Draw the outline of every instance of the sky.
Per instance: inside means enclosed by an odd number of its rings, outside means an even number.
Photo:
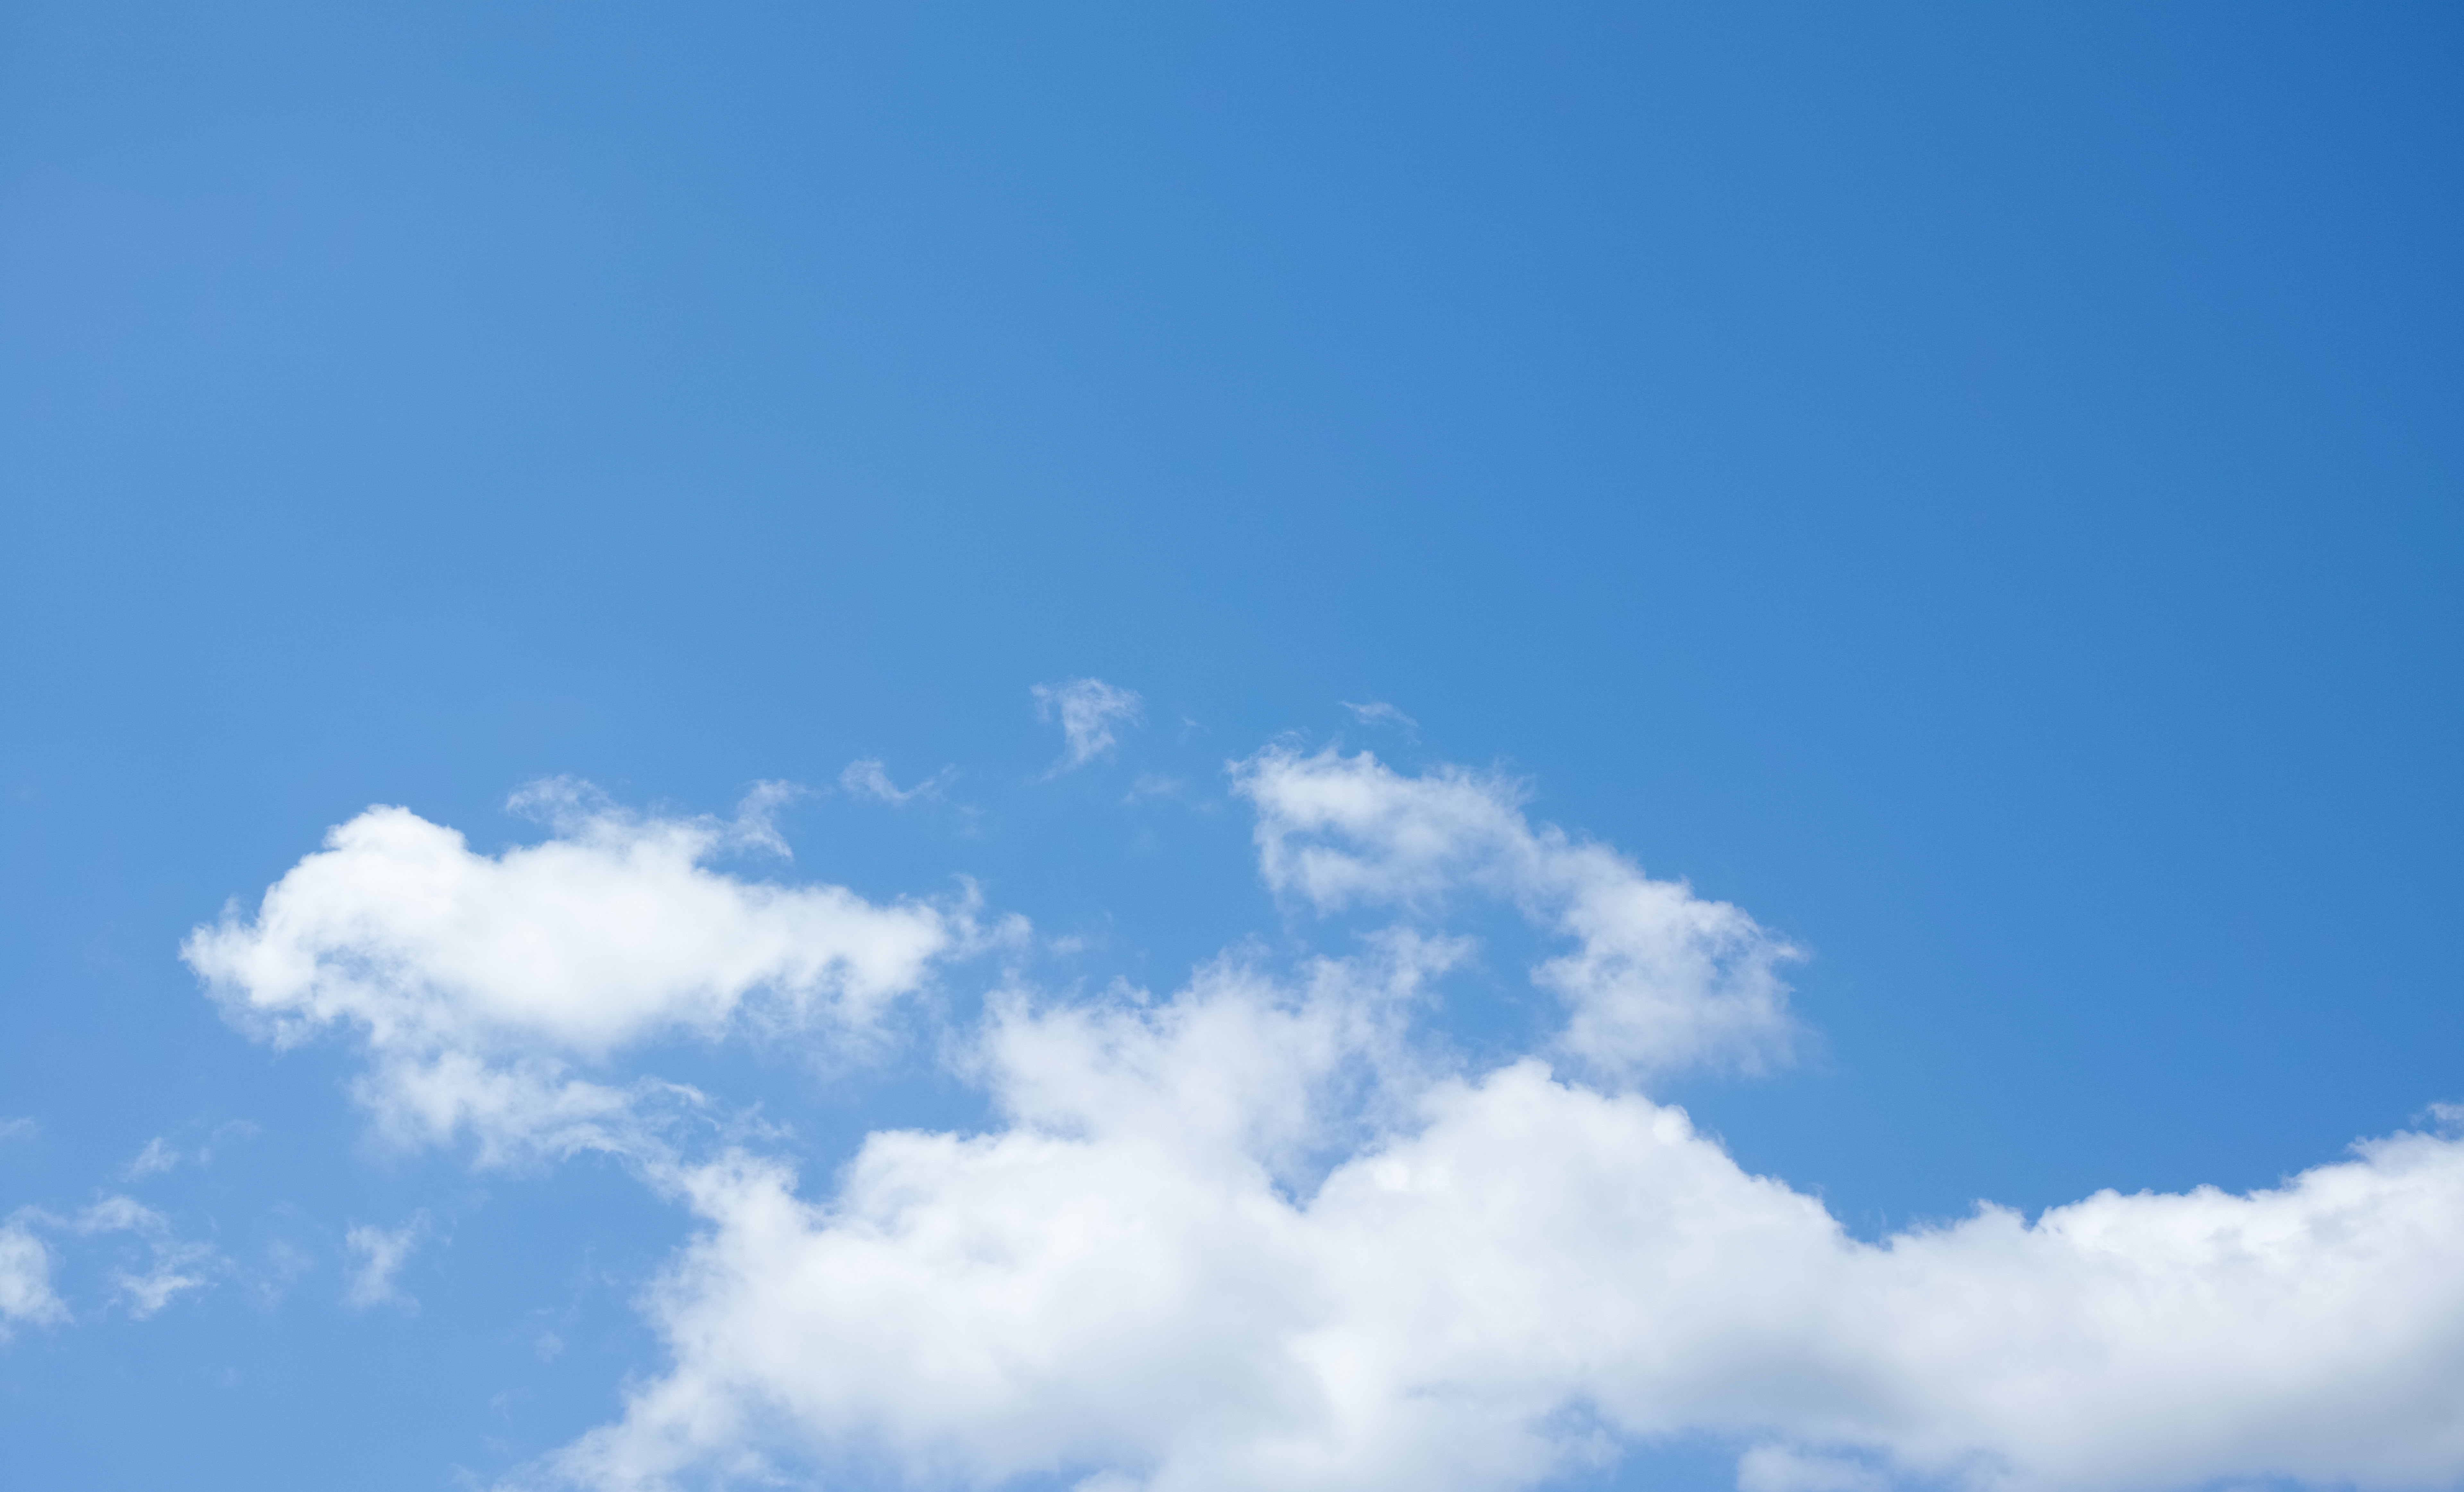
[[[2464,1000],[2453,957],[2464,736],[2464,16],[2439,6],[1696,7],[193,6],[0,5],[0,1456],[27,1485],[640,1491],[716,1487],[2092,1492],[2464,1485]]]

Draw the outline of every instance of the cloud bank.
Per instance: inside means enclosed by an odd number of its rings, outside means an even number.
[[[1056,995],[1009,973],[943,1045],[992,1109],[975,1132],[876,1131],[836,1176],[809,1182],[787,1156],[748,1147],[653,1157],[641,1173],[700,1225],[643,1302],[668,1361],[631,1383],[620,1416],[524,1473],[522,1484],[642,1489],[809,1480],[837,1484],[985,1486],[1055,1476],[1089,1492],[1529,1487],[1664,1437],[1710,1434],[1737,1447],[1742,1492],[1865,1492],[1906,1481],[1985,1489],[2132,1492],[2268,1477],[2386,1489],[2453,1486],[2464,1472],[2464,1144],[2453,1132],[2397,1133],[2258,1193],[2101,1194],[2031,1218],[1988,1204],[1959,1222],[1859,1241],[1813,1196],[1745,1170],[1647,1085],[1689,1064],[1749,1068],[1784,1061],[1795,1031],[1779,971],[1793,950],[1745,913],[1527,814],[1518,783],[1453,767],[1405,774],[1371,756],[1274,748],[1233,766],[1266,884],[1297,912],[1372,920],[1344,956],[1226,955],[1172,994]],[[725,1036],[756,990],[793,1015],[872,1009],[961,939],[931,910],[732,881],[700,866],[709,826],[601,816],[493,861],[397,808],[363,815],[275,888],[254,922],[200,931],[189,954],[240,1020],[276,1042],[353,1028],[380,1073],[397,1053],[479,1053],[495,1064],[576,1062],[664,1029]],[[1529,976],[1559,1014],[1530,1055],[1467,1069],[1430,1032],[1450,971],[1474,954],[1465,911],[1510,906],[1546,944]],[[644,974],[596,963],[596,892],[631,896]],[[475,886],[524,912],[471,910]]]

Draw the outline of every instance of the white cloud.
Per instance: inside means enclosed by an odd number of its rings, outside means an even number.
[[[852,762],[842,772],[840,781],[843,788],[853,796],[867,798],[895,806],[903,806],[911,801],[934,800],[939,797],[944,785],[955,774],[955,769],[947,767],[907,789],[898,788],[889,775],[883,762],[873,758],[863,758]]]
[[[151,1317],[182,1293],[208,1287],[222,1265],[221,1256],[209,1244],[179,1239],[165,1216],[124,1196],[106,1196],[77,1215],[72,1225],[77,1233],[88,1235],[126,1232],[137,1234],[143,1241],[148,1258],[143,1268],[123,1268],[113,1273],[116,1298],[136,1320]]]
[[[240,1025],[285,1047],[335,1027],[355,1029],[376,1060],[358,1090],[392,1133],[440,1140],[469,1129],[490,1158],[613,1143],[639,1085],[609,1085],[572,1075],[572,1064],[599,1064],[623,1047],[672,1032],[713,1037],[748,1019],[775,1031],[817,1026],[861,1036],[897,997],[919,987],[935,958],[981,938],[969,907],[871,903],[840,887],[748,883],[704,864],[729,845],[766,845],[776,836],[759,810],[777,796],[759,792],[737,822],[633,816],[594,801],[584,789],[560,781],[523,797],[555,822],[555,837],[493,857],[472,853],[460,834],[398,807],[374,807],[328,833],[325,850],[306,857],[269,890],[253,920],[234,912],[188,936],[182,953]]]
[[[1100,757],[1109,755],[1116,745],[1115,726],[1136,722],[1142,715],[1143,702],[1137,692],[1092,678],[1082,678],[1052,685],[1036,685],[1032,689],[1039,719],[1051,720],[1057,715],[1065,735],[1066,752],[1047,775],[1056,775],[1076,769]]]
[[[1164,774],[1148,773],[1138,776],[1123,798],[1124,803],[1133,804],[1158,799],[1180,800],[1187,796],[1187,784],[1179,779]]]
[[[364,1224],[351,1227],[345,1235],[345,1246],[358,1261],[345,1286],[344,1304],[353,1309],[363,1310],[379,1305],[391,1305],[407,1311],[416,1311],[417,1301],[398,1287],[397,1276],[402,1266],[429,1235],[430,1223],[429,1216],[423,1209],[398,1227],[389,1230]]]
[[[775,826],[778,810],[805,794],[806,790],[795,783],[777,780],[757,781],[739,804],[736,820],[724,826],[723,839],[743,846],[759,849],[785,858],[792,858],[792,849]],[[560,779],[532,790],[534,798],[541,789],[561,790],[569,786],[582,788],[601,815],[606,811],[592,788]],[[517,795],[517,803],[524,802],[525,795]]]
[[[182,1157],[162,1136],[155,1136],[123,1169],[123,1178],[134,1180],[170,1171],[178,1165]]]
[[[11,1325],[48,1325],[66,1321],[68,1312],[51,1286],[51,1257],[47,1244],[19,1219],[13,1218],[0,1225],[0,1341],[6,1341]]]
[[[1442,767],[1418,778],[1399,775],[1365,751],[1354,756],[1272,749],[1236,766],[1236,784],[1258,807],[1257,840],[1265,878],[1277,892],[1298,895],[1323,911],[1387,904],[1435,915],[1465,890],[1498,896],[1516,904],[1534,922],[1575,940],[1574,951],[1535,967],[1534,979],[1565,1000],[1570,1013],[1561,1049],[1598,1071],[1630,1074],[1708,1062],[1753,1069],[1787,1057],[1795,1030],[1776,968],[1795,952],[1731,904],[1702,900],[1684,883],[1653,880],[1609,846],[1578,840],[1552,825],[1532,826],[1521,810],[1525,791],[1510,779]]]
[[[22,1139],[33,1139],[39,1131],[39,1126],[36,1121],[29,1117],[17,1117],[0,1121],[0,1143]]]
[[[1359,703],[1341,701],[1342,707],[1353,714],[1359,723],[1365,726],[1391,726],[1403,732],[1407,739],[1417,739],[1418,722],[1394,705],[1381,701]]]
[[[1005,1002],[984,1035],[984,1080],[1004,1105],[1006,1127],[984,1135],[876,1133],[825,1199],[802,1198],[784,1165],[741,1153],[682,1174],[680,1186],[706,1226],[650,1297],[674,1364],[631,1393],[624,1419],[573,1445],[553,1467],[566,1481],[613,1489],[878,1456],[911,1479],[989,1483],[1025,1475],[1111,1473],[1124,1489],[1410,1488],[1438,1492],[1526,1486],[1590,1455],[1590,1436],[1564,1428],[1574,1408],[1627,1437],[1700,1432],[1766,1438],[1740,1468],[1749,1492],[1865,1492],[1864,1456],[1905,1477],[2004,1489],[2160,1487],[2270,1475],[2384,1488],[2446,1484],[2464,1475],[2464,1279],[2452,1246],[2464,1223],[2464,1144],[2403,1134],[2266,1193],[2094,1197],[2029,1221],[1991,1207],[1958,1224],[1859,1243],[1812,1197],[1742,1171],[1677,1109],[1564,1083],[1529,1060],[1471,1080],[1425,1080],[1377,1061],[1411,979],[1335,976],[1299,995],[1221,970],[1169,1003],[1044,1010]],[[1294,1187],[1292,1156],[1343,1132],[1346,1086],[1366,1074],[1411,1116],[1346,1151],[1315,1188]]]
[[[218,1148],[231,1140],[252,1138],[261,1132],[259,1126],[249,1120],[231,1120],[218,1125],[209,1135],[205,1143],[199,1146],[194,1157],[196,1164],[200,1166],[211,1165]]]
[[[700,1229],[644,1299],[670,1360],[632,1383],[623,1415],[536,1469],[542,1479],[620,1490],[856,1475],[937,1484],[1060,1475],[1110,1492],[1275,1488],[1501,1492],[1595,1462],[1603,1440],[1709,1434],[1743,1445],[1742,1492],[1862,1492],[1907,1480],[2002,1492],[2129,1492],[2273,1477],[2395,1492],[2464,1480],[2464,1139],[2406,1132],[2254,1194],[2100,1195],[2030,1219],[1999,1208],[1869,1243],[1852,1238],[1815,1197],[1752,1174],[1631,1080],[1692,1061],[1749,1065],[1786,1051],[1785,945],[1737,909],[1645,875],[1616,850],[1529,820],[1517,783],[1453,768],[1402,776],[1365,754],[1266,752],[1236,767],[1267,884],[1309,908],[1390,914],[1356,955],[1278,972],[1256,954],[1218,961],[1167,999],[1124,987],[1064,999],[1007,983],[946,1044],[996,1111],[978,1132],[877,1131],[829,1182],[807,1193],[787,1161],[742,1149],[690,1163],[631,1136],[690,1093],[611,1062],[660,1031],[716,1032],[758,1019],[784,1039],[832,1040],[980,936],[967,912],[741,883],[703,865],[721,825],[568,812],[549,844],[490,859],[398,808],[363,814],[273,889],[256,919],[199,931],[188,955],[235,1013],[286,1042],[347,1025],[369,1046],[361,1097],[409,1131],[548,1150],[630,1148],[642,1175],[693,1210]],[[1500,898],[1560,944],[1531,973],[1566,1005],[1558,1072],[1534,1056],[1463,1071],[1415,1030],[1437,982],[1470,951],[1447,918],[1472,898]],[[354,1229],[367,1300],[385,1299],[416,1235]],[[177,1247],[160,1218],[123,1196],[88,1215]],[[163,1300],[207,1277],[157,1248]]]

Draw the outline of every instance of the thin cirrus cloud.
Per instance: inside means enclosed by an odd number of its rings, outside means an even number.
[[[0,1224],[0,1341],[7,1340],[11,1326],[57,1326],[71,1321],[71,1313],[53,1284],[54,1251],[37,1228],[118,1245],[119,1266],[109,1271],[110,1302],[137,1321],[154,1316],[178,1297],[208,1288],[227,1270],[228,1261],[209,1244],[180,1237],[166,1217],[123,1195],[106,1195],[75,1215],[64,1218],[35,1208],[22,1209]]]
[[[946,784],[955,775],[955,769],[947,767],[909,788],[898,788],[882,761],[876,758],[862,758],[851,762],[842,772],[840,781],[842,788],[853,796],[901,807],[913,801],[937,800]]]
[[[1407,740],[1417,740],[1419,722],[1393,704],[1383,701],[1357,703],[1342,700],[1341,705],[1361,725],[1390,727],[1402,731]]]
[[[387,1304],[407,1312],[416,1312],[417,1301],[399,1286],[399,1271],[426,1239],[431,1226],[429,1214],[422,1209],[393,1230],[365,1224],[351,1227],[345,1235],[345,1247],[355,1262],[344,1290],[344,1304],[352,1309],[363,1310]]]
[[[140,1152],[122,1170],[123,1178],[136,1180],[175,1170],[183,1157],[162,1135],[149,1140]]]
[[[1136,722],[1143,716],[1143,699],[1137,692],[1089,676],[1053,684],[1033,686],[1031,690],[1040,720],[1057,720],[1064,732],[1065,755],[1047,771],[1047,778],[1072,771],[1111,753],[1117,744],[1116,728]]]
[[[159,1312],[178,1296],[209,1287],[227,1266],[223,1258],[210,1244],[180,1238],[167,1218],[127,1196],[115,1195],[103,1197],[76,1216],[70,1226],[80,1235],[133,1235],[132,1242],[143,1251],[143,1260],[113,1271],[114,1301],[140,1321]]]
[[[1737,1445],[1743,1492],[1870,1492],[1906,1479],[1991,1489],[2145,1489],[2269,1477],[2395,1490],[2464,1477],[2464,1142],[2445,1129],[2377,1139],[2267,1192],[2099,1195],[2029,1219],[2001,1207],[1867,1243],[1849,1235],[1817,1198],[1751,1173],[1644,1087],[1658,1072],[1781,1061],[1793,1032],[1779,971],[1792,950],[1739,910],[1647,876],[1613,848],[1529,819],[1518,783],[1452,767],[1404,774],[1370,756],[1269,749],[1233,767],[1234,790],[1255,809],[1260,874],[1290,905],[1375,921],[1350,954],[1277,965],[1254,950],[1218,959],[1168,996],[1040,992],[1013,973],[938,1047],[993,1108],[980,1131],[879,1130],[828,1183],[807,1187],[787,1156],[743,1146],[657,1156],[639,1172],[698,1224],[642,1301],[668,1358],[629,1386],[621,1415],[517,1476],[515,1484],[638,1490],[870,1470],[903,1482],[982,1485],[1060,1475],[1093,1492],[1391,1488],[1489,1492],[1592,1467],[1614,1442],[1708,1433]],[[1434,991],[1474,950],[1460,912],[1489,899],[1512,905],[1551,942],[1530,977],[1559,1013],[1532,1054],[1466,1069],[1425,1029]],[[577,829],[519,867],[539,907],[597,889],[629,852]],[[474,945],[395,937],[389,989],[466,999]],[[373,874],[336,881],[315,928],[382,925],[398,883]],[[338,994],[322,1019],[306,977],[264,986],[301,1034],[377,1020]],[[577,1040],[547,1018],[495,1023],[495,1061],[560,1059]],[[523,968],[554,967],[593,924],[547,917]],[[690,929],[652,962],[676,970],[717,957]],[[295,925],[271,893],[255,936]]]

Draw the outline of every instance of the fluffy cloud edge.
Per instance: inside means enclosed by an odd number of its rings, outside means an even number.
[[[1404,775],[1369,754],[1272,748],[1231,765],[1235,790],[1256,806],[1260,874],[1289,906],[1388,915],[1356,954],[1279,971],[1227,957],[1171,997],[1044,998],[1011,977],[954,1048],[1000,1118],[982,1132],[880,1131],[817,1196],[780,1157],[740,1150],[691,1161],[657,1139],[661,1115],[703,1097],[609,1065],[662,1033],[722,1034],[759,1015],[806,1037],[862,1029],[862,999],[798,969],[841,967],[789,936],[817,894],[832,916],[905,919],[913,943],[884,998],[918,986],[937,961],[994,940],[966,907],[834,902],[848,892],[744,883],[702,864],[732,830],[712,821],[627,817],[565,793],[554,840],[490,858],[399,808],[361,815],[271,890],[255,920],[198,930],[187,955],[225,1001],[270,1007],[275,1041],[348,1027],[365,1050],[360,1101],[412,1141],[477,1134],[477,1160],[613,1149],[701,1222],[645,1303],[671,1361],[629,1392],[623,1415],[532,1469],[531,1481],[634,1490],[859,1465],[924,1482],[1082,1475],[1108,1492],[1389,1487],[1501,1492],[1597,1459],[1603,1440],[1709,1433],[1740,1443],[1746,1492],[1855,1492],[1903,1478],[2005,1492],[2130,1492],[2256,1476],[2408,1489],[2464,1478],[2464,1281],[2448,1242],[2464,1232],[2464,1142],[2443,1133],[2394,1134],[2266,1192],[2094,1196],[2028,1219],[2002,1208],[1868,1244],[1849,1236],[1815,1198],[1751,1174],[1636,1085],[1689,1063],[1746,1068],[1785,1061],[1795,1028],[1777,972],[1795,950],[1742,911],[1528,814],[1520,782],[1446,766]],[[1466,897],[1501,900],[1561,946],[1530,969],[1566,1013],[1546,1052],[1467,1074],[1413,1037],[1425,987],[1468,947],[1446,921]],[[605,1012],[561,1007],[536,986],[602,998],[609,965],[557,960],[595,937],[610,904],[700,918]],[[385,1290],[409,1242],[379,1229],[351,1244]],[[206,1279],[160,1260],[165,1299]]]
[[[1745,1171],[1674,1108],[1561,1079],[1535,1060],[1416,1086],[1410,1119],[1356,1143],[1304,1192],[1277,1162],[1348,1065],[1383,1041],[1358,977],[1334,994],[1217,976],[1158,1006],[1008,1008],[984,1036],[1009,1123],[985,1134],[878,1132],[823,1197],[806,1198],[780,1161],[739,1152],[684,1172],[675,1183],[705,1226],[649,1298],[672,1365],[631,1393],[625,1415],[540,1468],[540,1480],[608,1489],[668,1487],[734,1466],[888,1464],[905,1478],[995,1485],[1020,1477],[1101,1474],[1147,1492],[1408,1487],[1470,1492],[1529,1485],[1596,1454],[1596,1425],[1628,1441],[1704,1432],[1751,1442],[1740,1478],[1766,1492],[1857,1492],[1901,1479],[2000,1489],[2162,1487],[2276,1476],[2384,1488],[2442,1485],[2464,1474],[2464,1432],[2446,1412],[2464,1386],[2464,1282],[2449,1243],[2464,1226],[2464,1142],[2401,1133],[2253,1195],[2100,1195],[2027,1220],[2002,1208],[1868,1244],[1851,1238],[1815,1198]]]
[[[51,1326],[67,1321],[68,1310],[52,1286],[52,1260],[49,1248],[19,1216],[0,1223],[0,1343],[9,1339],[11,1326]]]
[[[1614,848],[1529,820],[1522,809],[1529,791],[1513,779],[1446,766],[1406,777],[1366,751],[1347,757],[1331,745],[1312,754],[1277,746],[1232,764],[1235,786],[1258,810],[1254,836],[1264,878],[1272,889],[1322,912],[1378,906],[1434,919],[1465,894],[1490,895],[1517,907],[1530,923],[1573,945],[1531,970],[1534,982],[1561,998],[1569,1014],[1556,1051],[1599,1077],[1632,1080],[1696,1064],[1755,1072],[1790,1062],[1801,1037],[1779,969],[1802,954],[1731,904],[1699,898],[1685,882],[1655,880]]]
[[[369,1059],[353,1089],[388,1137],[412,1146],[472,1136],[489,1165],[592,1150],[636,1150],[657,1127],[660,1100],[693,1101],[688,1089],[605,1078],[620,1054],[667,1038],[716,1039],[746,1026],[864,1052],[895,1001],[927,988],[943,961],[1015,944],[1026,934],[1023,918],[984,919],[972,886],[941,901],[871,902],[840,886],[747,881],[710,864],[728,850],[785,851],[768,815],[792,790],[762,783],[733,821],[628,814],[580,784],[559,779],[517,794],[516,804],[551,822],[552,837],[489,856],[472,851],[462,834],[397,806],[374,806],[343,823],[266,891],[253,916],[234,907],[184,940],[182,954],[236,1026],[279,1047],[348,1031]]]

